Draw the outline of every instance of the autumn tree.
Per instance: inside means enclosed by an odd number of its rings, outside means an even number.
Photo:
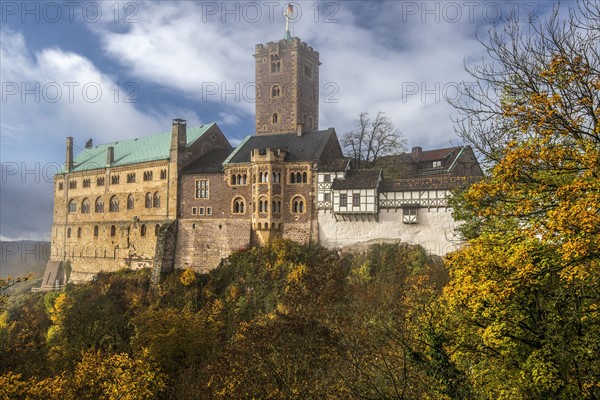
[[[388,155],[398,154],[406,149],[406,141],[400,130],[396,128],[391,118],[379,111],[374,119],[371,119],[368,112],[362,112],[359,117],[355,122],[355,128],[344,135],[342,142],[342,146],[346,155],[354,160],[358,167],[368,167],[375,163],[380,157]]]
[[[468,70],[477,84],[462,87],[462,97],[455,104],[460,115],[456,120],[457,132],[463,140],[478,150],[488,170],[488,176],[465,192],[456,214],[467,220],[469,245],[447,257],[452,279],[446,290],[447,314],[454,317],[454,358],[469,375],[478,393],[487,398],[600,398],[600,313],[598,308],[600,294],[600,95],[600,4],[592,1],[579,1],[565,19],[556,7],[549,19],[539,24],[509,21],[500,29],[492,29],[488,40],[482,41],[491,61]]]

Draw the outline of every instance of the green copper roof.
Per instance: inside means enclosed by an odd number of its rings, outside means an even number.
[[[292,37],[289,30],[286,30],[286,31],[283,38],[284,40],[288,40],[288,41],[292,39]]]
[[[108,147],[114,147],[114,162],[110,165],[113,167],[152,161],[168,159],[170,150],[171,140],[171,131],[161,133],[132,139],[124,140],[98,145],[83,149],[81,153],[74,157],[74,166],[72,172],[74,172],[97,169],[106,167],[107,151]],[[216,124],[215,123],[194,127],[187,127],[187,148],[191,145],[206,132]],[[65,173],[64,168],[58,173]]]

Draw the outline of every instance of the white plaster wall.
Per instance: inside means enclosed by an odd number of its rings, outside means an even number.
[[[442,256],[458,248],[459,244],[453,234],[453,230],[457,225],[452,217],[450,209],[442,208],[433,208],[429,210],[421,207],[418,211],[418,224],[403,224],[402,219],[402,209],[394,210],[381,210],[379,214],[379,221],[374,221],[371,215],[371,222],[347,221],[336,221],[333,213],[326,211],[320,211],[318,216],[319,228],[319,239],[321,244],[327,247],[347,247],[358,244],[367,243],[398,241],[421,245],[427,251],[431,254]]]

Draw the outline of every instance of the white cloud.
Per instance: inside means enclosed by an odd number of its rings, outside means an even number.
[[[449,144],[453,131],[450,115],[453,111],[442,96],[454,85],[467,77],[462,60],[480,57],[482,49],[475,39],[475,30],[482,25],[464,18],[457,23],[423,21],[420,15],[408,15],[400,2],[377,3],[376,11],[368,11],[368,17],[363,16],[365,4],[353,2],[335,2],[336,8],[326,8],[321,2],[317,13],[313,3],[300,2],[302,17],[294,26],[294,33],[319,51],[321,60],[321,81],[320,126],[325,127],[334,126],[340,135],[349,129],[361,111],[385,111],[407,136],[409,144],[425,142],[432,146],[445,146]],[[206,13],[206,2],[172,2],[140,3],[138,23],[116,28],[109,24],[93,26],[94,31],[100,36],[104,51],[116,62],[128,68],[132,75],[177,90],[196,103],[211,102],[223,110],[213,118],[235,127],[241,117],[253,123],[254,103],[220,97],[224,88],[232,90],[237,82],[242,86],[254,80],[254,44],[280,39],[283,34],[283,24],[278,7],[272,23],[268,18],[267,6],[262,6],[262,19],[252,23],[242,7],[228,15],[222,3],[213,3],[217,8],[215,15]],[[219,87],[213,96],[202,91],[213,83]],[[233,132],[226,128],[227,135],[242,136],[247,132]]]

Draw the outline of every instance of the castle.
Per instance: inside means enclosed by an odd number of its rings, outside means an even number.
[[[386,179],[379,169],[354,169],[351,161],[344,157],[334,128],[319,130],[319,53],[288,32],[282,40],[255,47],[256,83],[256,132],[234,147],[215,123],[190,128],[183,119],[173,119],[171,132],[97,145],[88,142],[82,152],[74,157],[72,137],[67,138],[65,168],[55,175],[51,256],[42,283],[42,291],[62,287],[68,274],[72,283],[91,280],[99,271],[151,267],[157,280],[174,268],[192,268],[198,271],[207,271],[215,267],[232,252],[252,246],[263,245],[278,237],[305,243],[313,241],[332,247],[343,247],[371,241],[398,240],[421,244],[431,253],[442,255],[456,248],[451,236],[454,224],[447,201],[449,191],[483,175],[471,148],[457,147],[427,151],[415,146],[411,153],[395,156],[394,160],[402,174],[397,179]]]

